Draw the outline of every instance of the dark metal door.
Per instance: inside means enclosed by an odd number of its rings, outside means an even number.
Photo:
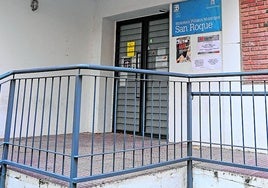
[[[163,135],[167,135],[168,119],[168,78],[156,76],[148,76],[131,73],[119,73],[118,77],[121,78],[116,82],[115,97],[116,95],[115,103],[116,107],[115,109],[116,127],[117,131],[123,131],[150,134]],[[116,66],[132,68],[168,71],[169,41],[169,21],[168,14],[154,16],[121,22],[117,23]],[[146,81],[141,81],[141,78],[146,78]]]

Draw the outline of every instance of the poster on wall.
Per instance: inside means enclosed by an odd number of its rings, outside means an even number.
[[[173,37],[178,36],[190,35],[204,33],[213,32],[222,30],[221,4],[221,0],[190,0],[186,1],[180,2],[172,4],[172,33]]]
[[[190,36],[186,36],[184,37],[180,37],[176,39],[176,54],[177,52],[176,59],[176,63],[180,63],[191,62],[191,57]]]
[[[196,52],[200,55],[201,54],[215,54],[220,53],[220,40],[219,35],[211,35],[209,36],[199,36],[198,39],[197,48],[198,46],[198,52]]]
[[[222,64],[221,53],[221,48],[220,35],[219,34],[215,35],[197,36],[197,54],[194,60],[192,65],[194,70],[204,69],[211,70],[216,69],[220,69]]]

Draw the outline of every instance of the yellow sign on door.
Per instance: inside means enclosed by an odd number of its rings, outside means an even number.
[[[135,41],[129,41],[131,42],[127,42],[127,56],[130,57],[134,57],[135,55]]]

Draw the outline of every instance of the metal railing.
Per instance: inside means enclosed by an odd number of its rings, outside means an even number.
[[[1,187],[5,186],[5,178],[8,166],[51,177],[68,183],[70,188],[93,180],[130,173],[167,165],[185,162],[187,164],[188,188],[192,187],[192,174],[193,162],[198,161],[267,172],[268,168],[267,158],[268,142],[267,92],[266,87],[267,72],[203,74],[192,75],[136,69],[91,65],[75,65],[75,66],[43,68],[13,71],[1,76],[0,86],[0,98],[1,120],[0,143]]]

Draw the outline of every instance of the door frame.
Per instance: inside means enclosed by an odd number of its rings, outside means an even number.
[[[142,24],[141,41],[141,57],[140,61],[141,63],[139,69],[147,69],[148,48],[149,44],[148,42],[149,32],[149,22],[151,21],[169,18],[169,12],[159,14],[143,17],[132,19],[117,22],[116,25],[116,33],[115,54],[115,66],[119,66],[120,56],[120,30],[121,26],[127,25],[130,24],[140,23]],[[143,130],[145,130],[146,122],[146,118],[142,116],[146,116],[146,96],[141,96],[140,98],[139,113],[139,132],[135,132],[138,134],[144,134]],[[114,84],[114,90],[113,105],[114,103],[113,110],[113,126],[112,130],[118,132],[118,130],[114,130],[116,127],[115,123],[116,125],[117,97],[116,98],[117,94],[116,95],[117,90],[117,86],[118,82],[117,83],[115,79]],[[146,86],[144,82],[140,82],[140,94],[144,94],[146,95]],[[115,72],[115,76],[119,75]],[[141,75],[142,78],[145,75]]]
[[[120,39],[120,27],[124,25],[132,24],[137,23],[142,23],[142,35],[141,58],[141,62],[146,62],[143,60],[147,60],[148,54],[147,48],[148,46],[148,24],[151,20],[152,21],[160,19],[169,18],[169,12],[166,13],[148,16],[146,17],[137,18],[128,20],[120,21],[116,23],[116,34],[115,53],[115,66],[118,66],[119,58]],[[142,64],[141,65],[140,69],[145,69],[147,68],[146,65]]]

